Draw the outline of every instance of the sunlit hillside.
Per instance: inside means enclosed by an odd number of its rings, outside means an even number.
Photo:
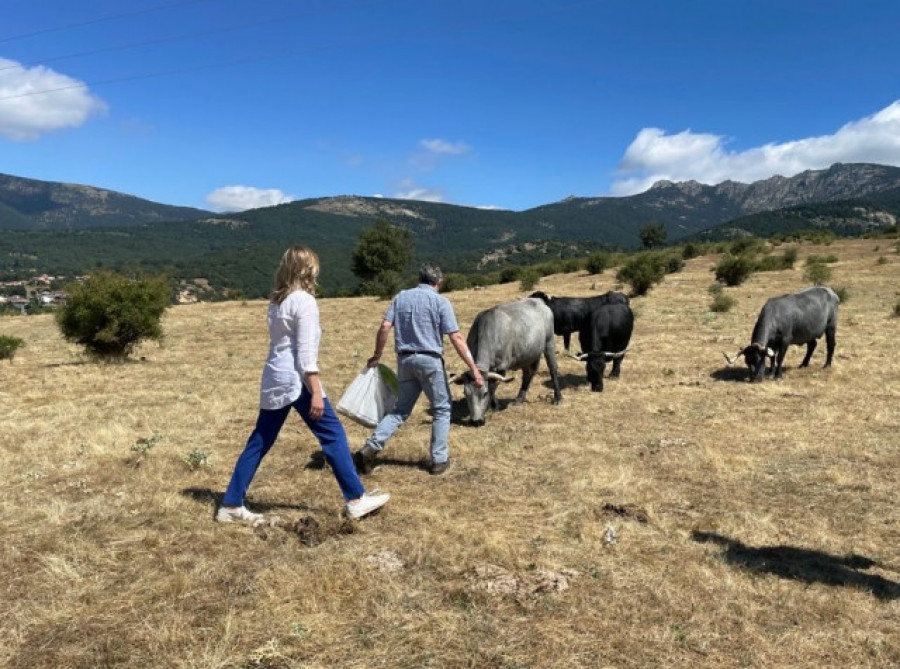
[[[884,667],[900,665],[900,317],[900,254],[892,240],[843,240],[826,247],[801,244],[796,269],[755,274],[743,285],[725,290],[737,303],[726,313],[710,312],[713,257],[700,257],[633,302],[637,325],[620,378],[591,393],[581,362],[559,355],[564,402],[555,407],[544,363],[524,406],[512,406],[518,383],[501,387],[502,408],[481,428],[469,427],[458,386],[450,441],[455,468],[443,478],[430,477],[424,468],[430,424],[424,399],[386,450],[383,466],[364,481],[393,495],[381,513],[359,522],[342,521],[338,486],[317,455],[317,443],[293,415],[255,480],[247,505],[270,516],[267,527],[221,526],[212,521],[216,503],[256,417],[259,373],[267,344],[263,301],[186,305],[167,310],[163,345],[146,343],[127,364],[98,366],[61,338],[50,315],[0,318],[0,333],[26,340],[13,361],[0,361],[0,438],[3,540],[0,544],[0,665],[25,668],[152,667],[204,668],[373,667]],[[803,259],[811,254],[836,254],[831,285],[843,289],[834,366],[823,371],[824,344],[806,369],[798,369],[803,349],[791,348],[784,380],[749,385],[742,370],[727,367],[724,357],[745,345],[765,298],[804,288]],[[323,380],[334,402],[364,365],[386,303],[373,298],[321,299]],[[480,309],[528,295],[515,283],[450,294],[464,332]],[[614,268],[596,277],[583,273],[545,277],[537,287],[553,295],[589,295],[615,288]],[[358,449],[369,430],[345,420],[352,445]],[[449,372],[462,369],[452,352],[446,357]]]

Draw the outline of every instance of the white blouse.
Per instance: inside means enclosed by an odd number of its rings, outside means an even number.
[[[267,316],[270,341],[269,351],[262,375],[261,383],[260,408],[268,410],[279,409],[296,401],[301,394],[301,384],[309,386],[305,374],[319,371],[317,363],[318,349],[321,336],[318,307],[315,298],[306,291],[298,290],[289,294],[280,304],[270,303]]]

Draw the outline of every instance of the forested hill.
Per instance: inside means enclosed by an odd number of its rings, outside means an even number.
[[[189,220],[211,215],[207,210],[161,204],[106,189],[83,185],[42,181],[0,174],[0,229],[47,230],[66,230],[113,226],[124,227],[162,221]]]
[[[900,168],[863,164],[835,165],[828,169],[745,184],[726,182],[712,187],[694,182],[659,182],[644,193],[628,197],[572,198],[521,212],[480,209],[440,203],[353,196],[315,198],[227,215],[172,208],[189,219],[136,222],[151,203],[86,187],[57,190],[36,186],[30,201],[19,179],[13,197],[0,186],[0,279],[43,273],[73,275],[95,268],[141,266],[150,269],[169,269],[180,278],[206,278],[215,286],[233,286],[250,297],[266,293],[279,254],[288,245],[301,242],[314,246],[323,260],[322,285],[329,291],[349,290],[356,286],[350,259],[361,230],[380,218],[411,231],[414,244],[414,264],[426,259],[438,261],[449,271],[489,270],[508,260],[540,262],[541,256],[568,257],[599,247],[638,249],[640,229],[651,223],[664,225],[670,243],[694,238],[708,230],[707,237],[753,234],[762,236],[812,227],[827,227],[842,235],[892,223],[900,189]],[[33,221],[49,215],[49,201],[61,207],[67,196],[80,205],[71,207],[86,217],[52,230]],[[124,207],[119,214],[112,213],[116,206]]]

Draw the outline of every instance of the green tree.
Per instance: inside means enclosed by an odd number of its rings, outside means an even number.
[[[372,226],[362,230],[352,257],[352,272],[364,283],[374,281],[384,274],[391,272],[398,274],[402,273],[412,258],[413,242],[411,231],[403,227],[395,226],[383,219],[378,219]]]
[[[649,224],[641,228],[639,232],[639,236],[642,244],[645,249],[652,249],[664,245],[667,238],[667,233],[663,223],[659,222]]]
[[[137,344],[146,339],[160,340],[162,336],[161,317],[171,301],[172,291],[168,278],[163,276],[128,276],[111,272],[97,272],[83,282],[68,286],[66,304],[56,314],[56,321],[65,339],[83,345],[87,352],[102,359],[123,360],[131,353]]]

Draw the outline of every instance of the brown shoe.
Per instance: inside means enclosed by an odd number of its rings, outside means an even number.
[[[432,462],[429,467],[429,473],[434,476],[440,476],[444,474],[451,469],[452,465],[450,460],[440,463]]]
[[[376,469],[377,465],[376,459],[378,452],[377,450],[368,445],[364,445],[360,450],[354,453],[353,457],[356,468],[359,475],[366,475],[370,474]]]

